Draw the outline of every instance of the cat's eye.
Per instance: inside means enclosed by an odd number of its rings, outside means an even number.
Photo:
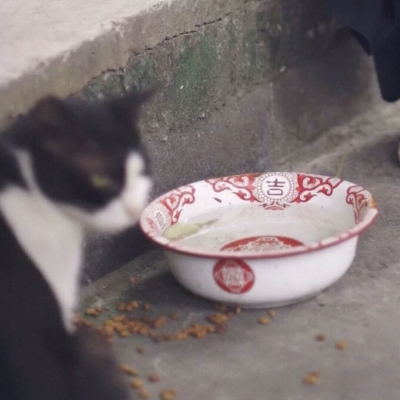
[[[99,188],[106,188],[111,186],[112,185],[112,181],[108,176],[102,175],[94,175],[92,176],[91,177],[91,182],[94,187]]]

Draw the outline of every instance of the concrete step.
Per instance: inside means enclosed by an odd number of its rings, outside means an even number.
[[[166,190],[199,179],[231,173],[275,169],[281,159],[306,146],[332,127],[369,108],[376,98],[376,91],[369,61],[339,27],[324,14],[323,0],[308,0],[297,3],[287,0],[119,0],[103,3],[92,0],[81,2],[77,0],[50,2],[43,0],[33,0],[26,4],[20,0],[3,0],[0,4],[2,36],[0,47],[0,127],[5,126],[19,114],[25,112],[39,98],[47,94],[97,99],[121,94],[132,88],[142,88],[157,83],[162,87],[144,113],[142,123],[144,138],[152,155],[154,167],[155,196]],[[92,280],[122,265],[148,248],[148,244],[136,229],[116,238],[95,237],[87,245],[86,280]]]
[[[400,398],[400,384],[398,380],[398,366],[400,362],[400,346],[398,338],[400,323],[397,317],[400,301],[398,286],[400,281],[400,263],[399,230],[400,168],[397,155],[400,127],[400,118],[396,105],[381,105],[330,131],[304,150],[299,150],[291,160],[282,160],[281,168],[334,175],[342,158],[344,162],[342,177],[364,186],[375,195],[380,212],[376,224],[360,238],[356,257],[349,271],[341,280],[312,300],[275,310],[276,315],[267,326],[256,323],[259,317],[266,314],[265,310],[247,310],[229,320],[226,334],[208,336],[201,340],[191,338],[181,341],[155,343],[147,337],[135,335],[124,338],[116,337],[114,347],[120,361],[136,366],[152,398],[158,398],[159,391],[165,388],[174,388],[178,393],[177,398],[196,400],[204,399],[223,400],[261,399],[328,400],[359,399],[368,400]],[[196,322],[205,324],[205,317],[215,312],[210,303],[190,294],[179,286],[168,271],[162,253],[157,249],[144,254],[123,268],[99,280],[85,290],[82,307],[101,306],[105,308],[104,314],[94,323],[101,326],[101,321],[117,314],[116,305],[121,301],[135,300],[152,305],[149,311],[134,311],[135,316],[141,313],[154,318],[177,311],[181,317],[176,321],[170,320],[157,333],[171,333]],[[317,385],[305,385],[301,379],[312,371],[317,371],[321,374]],[[147,375],[156,373],[161,377],[158,383],[146,383]],[[342,351],[335,349],[335,343],[345,341],[348,347]],[[325,341],[317,342],[315,336],[321,333],[327,336]],[[134,349],[139,345],[147,351],[139,355]],[[137,283],[132,286],[129,277],[136,277]]]

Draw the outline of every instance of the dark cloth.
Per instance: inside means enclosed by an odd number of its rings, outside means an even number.
[[[375,68],[383,99],[387,101],[397,101],[400,97],[400,0],[327,0],[327,8],[328,14],[350,29],[351,32],[359,42],[366,52],[374,57]]]

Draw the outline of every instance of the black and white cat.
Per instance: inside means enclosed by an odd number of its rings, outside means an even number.
[[[26,116],[21,118],[0,137],[0,400],[126,400],[127,393],[119,381],[114,363],[106,356],[93,353],[90,344],[73,330],[73,314],[77,303],[80,272],[82,261],[82,246],[86,229],[91,229],[107,233],[116,233],[135,224],[146,203],[151,186],[146,155],[141,143],[136,121],[142,104],[151,94],[147,92],[142,94],[132,93],[122,98],[101,102],[89,102],[81,100],[62,100],[51,97],[39,101]]]

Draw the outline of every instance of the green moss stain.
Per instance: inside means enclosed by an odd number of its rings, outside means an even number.
[[[259,83],[267,78],[270,69],[268,64],[269,52],[264,40],[264,32],[257,29],[246,31],[243,38],[244,42],[244,48],[247,58],[247,66],[246,71],[247,83],[250,84]]]
[[[81,94],[84,98],[91,99],[99,99],[108,98],[116,96],[121,96],[125,90],[123,84],[123,71],[110,71],[103,75],[95,78],[85,87]]]
[[[212,83],[212,71],[216,63],[216,57],[215,44],[212,38],[203,34],[197,43],[187,40],[185,42],[180,55],[175,62],[175,68],[173,82],[173,89],[175,93],[175,107],[178,114],[184,113],[186,114],[195,113],[200,110],[207,96],[208,90]]]
[[[151,53],[145,53],[139,56],[133,58],[133,62],[128,63],[125,74],[124,80],[124,84],[127,89],[131,89],[142,90],[147,88],[152,85],[156,82],[157,68]]]

